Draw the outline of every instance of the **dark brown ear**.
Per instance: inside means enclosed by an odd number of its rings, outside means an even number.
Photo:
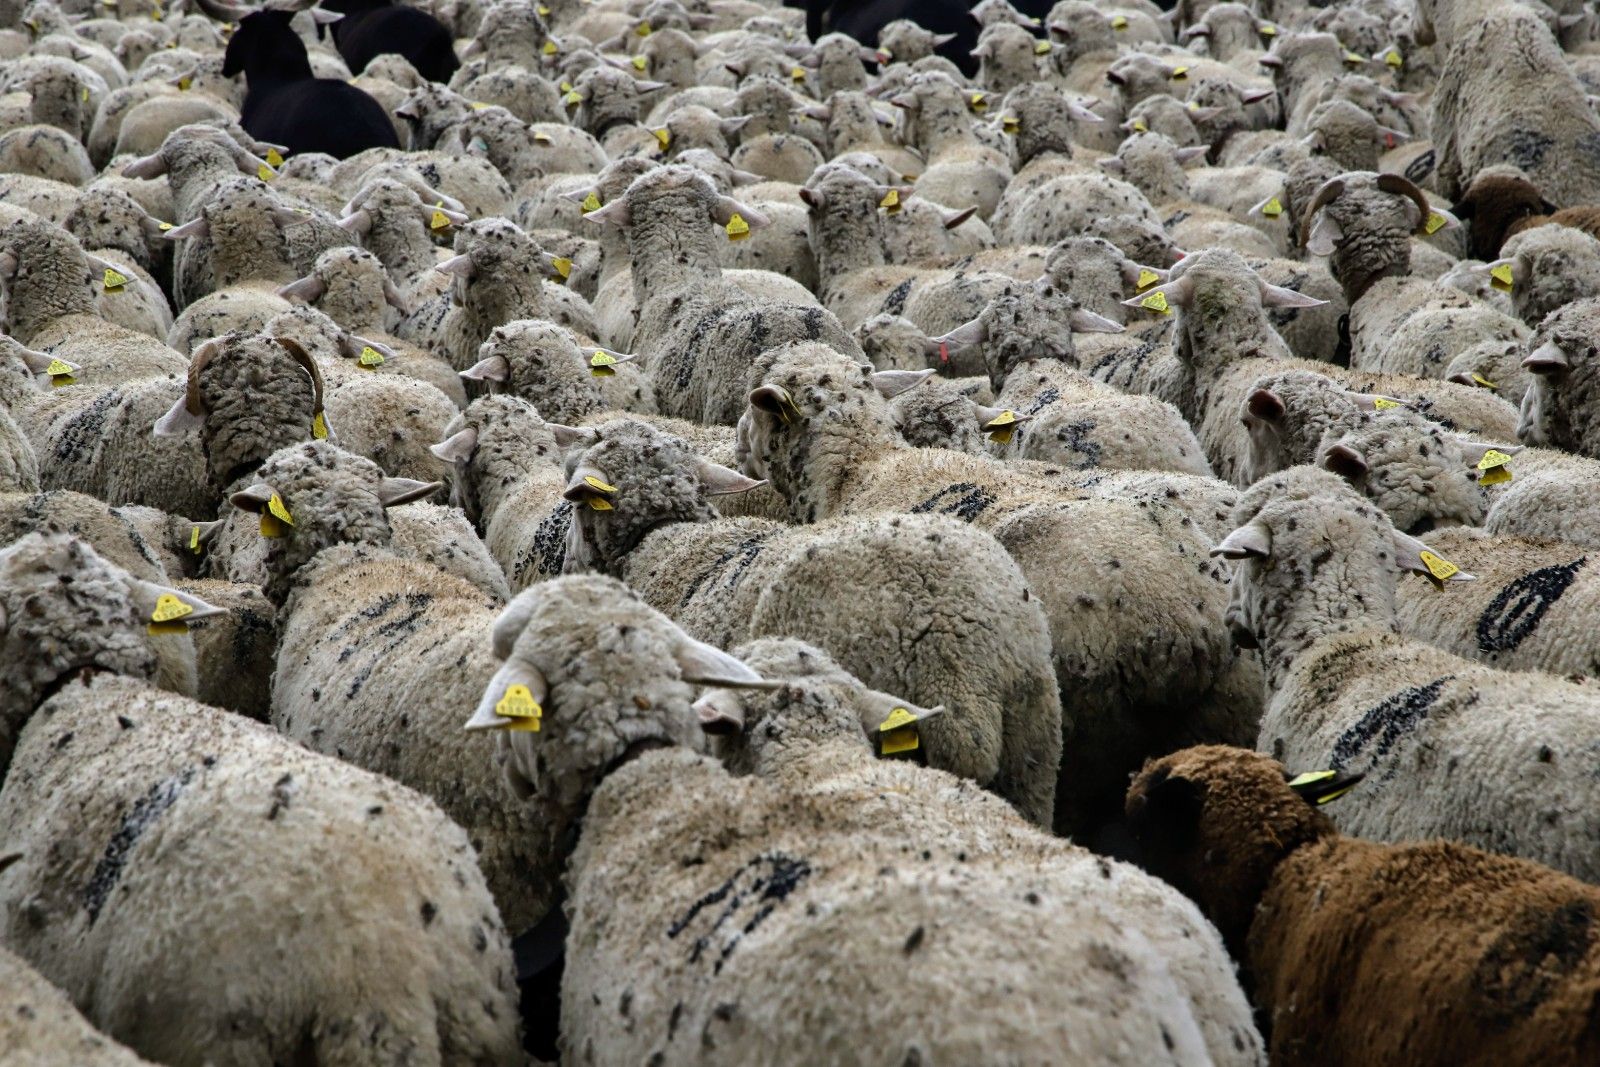
[[[1450,212],[1459,219],[1465,220],[1473,218],[1475,210],[1475,202],[1468,200],[1463,200],[1450,206]]]
[[[1131,829],[1148,861],[1158,866],[1172,862],[1174,858],[1192,847],[1196,839],[1204,803],[1203,787],[1189,779],[1172,775],[1163,767],[1152,775],[1139,795],[1131,799],[1127,813]]]
[[[1557,206],[1551,203],[1547,200],[1541,200],[1540,209],[1542,213],[1547,215],[1554,214],[1560,210]]]

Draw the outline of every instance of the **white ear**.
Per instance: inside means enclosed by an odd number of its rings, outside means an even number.
[[[1306,243],[1306,249],[1310,254],[1322,256],[1331,255],[1343,237],[1342,228],[1324,211],[1319,211],[1316,216]]]
[[[1075,308],[1072,313],[1069,321],[1070,329],[1074,332],[1109,333],[1125,333],[1125,326],[1082,308]]]
[[[1276,89],[1246,89],[1239,92],[1241,102],[1247,105],[1256,103],[1276,95]]]
[[[1442,555],[1432,549],[1425,543],[1398,530],[1392,531],[1397,564],[1405,570],[1423,574],[1433,578],[1435,573],[1421,557],[1424,552],[1449,566],[1455,566],[1445,561]],[[1476,576],[1456,568],[1444,581],[1475,581]]]
[[[706,686],[744,687],[759,686],[764,682],[761,676],[742,661],[723,651],[693,638],[680,630],[674,653],[683,681]]]
[[[152,437],[172,437],[201,428],[204,423],[204,414],[197,415],[189,412],[186,406],[187,397],[185,393],[180,395],[168,412],[154,423]]]
[[[632,222],[627,199],[620,197],[595,210],[589,212],[582,217],[586,221],[621,227],[626,227]]]
[[[760,229],[770,225],[771,219],[761,212],[730,197],[719,197],[713,216],[719,224],[725,225],[729,223],[734,215],[738,214],[749,226],[752,231]]]
[[[957,350],[981,344],[986,340],[987,331],[980,317],[976,318],[957,327],[944,335],[928,339],[927,345],[929,352],[938,352],[941,346]]]
[[[1186,277],[1179,278],[1151,288],[1131,298],[1121,301],[1124,306],[1139,307],[1155,293],[1161,293],[1170,305],[1186,308],[1192,302],[1193,288],[1191,280]]]
[[[385,477],[379,487],[378,495],[381,505],[386,509],[414,501],[430,495],[443,486],[442,482],[423,482],[407,478]]]
[[[1451,230],[1460,228],[1462,224],[1460,220],[1450,212],[1440,207],[1430,207],[1430,219],[1436,216],[1444,220],[1444,225],[1439,229],[1446,230]]]
[[[977,205],[959,211],[940,208],[943,226],[947,230],[953,230],[971,218],[977,212]],[[902,196],[903,201],[906,196]]]
[[[1100,123],[1104,121],[1103,117],[1085,106],[1075,102],[1069,102],[1067,108],[1069,117],[1078,121],[1094,123]]]
[[[370,231],[372,224],[372,216],[366,208],[358,208],[339,220],[338,225],[347,232],[358,235],[363,235]]]
[[[309,12],[314,22],[321,25],[327,25],[340,21],[345,17],[344,13],[329,11],[318,7],[312,7]]]
[[[189,222],[166,231],[164,235],[166,240],[173,241],[191,237],[209,237],[209,224],[204,216],[199,216]]]
[[[485,381],[497,383],[503,383],[509,380],[510,374],[509,362],[504,356],[491,355],[459,373],[460,378],[470,381]]]
[[[157,178],[167,173],[167,164],[159,152],[155,154],[137,159],[125,165],[122,170],[122,176],[136,179],[147,180]]]
[[[707,735],[727,736],[742,733],[744,726],[743,708],[735,694],[727,690],[715,690],[704,695],[692,705],[701,727]]]
[[[1308,308],[1326,305],[1328,301],[1317,299],[1286,288],[1262,282],[1261,293],[1263,307],[1290,308]]]
[[[1327,448],[1322,455],[1321,464],[1325,469],[1349,481],[1355,482],[1369,474],[1370,467],[1367,461],[1355,447],[1342,443],[1335,443]]]
[[[704,459],[699,459],[696,464],[697,472],[709,495],[714,496],[744,493],[766,484],[765,480],[751,479],[736,471]]]
[[[932,368],[924,370],[895,370],[874,372],[868,377],[872,385],[885,399],[890,399],[920,384],[936,372]]]
[[[1521,361],[1521,367],[1537,375],[1551,375],[1570,370],[1570,361],[1564,350],[1553,342],[1547,342],[1532,352]]]
[[[317,300],[325,293],[326,287],[322,280],[315,275],[308,275],[280,287],[277,291],[277,295],[289,299],[296,299],[309,303]]]
[[[451,464],[468,460],[476,448],[478,433],[475,428],[467,427],[452,435],[443,441],[429,447],[430,453],[440,460]]]
[[[1210,555],[1236,560],[1251,558],[1269,558],[1271,554],[1271,531],[1257,520],[1252,522],[1233,531],[1221,542],[1211,550]]]
[[[1199,159],[1203,159],[1210,150],[1209,146],[1203,146],[1178,148],[1174,156],[1180,165]]]
[[[577,445],[589,445],[599,440],[599,432],[591,427],[577,427],[556,423],[546,423],[547,428],[551,431],[557,446],[565,450]]]
[[[513,720],[496,714],[496,707],[505,697],[508,690],[515,685],[525,686],[535,704],[542,705],[549,699],[548,683],[538,669],[518,659],[508,659],[489,681],[474,713],[464,725],[465,730],[472,731],[508,727]]]
[[[1102,169],[1108,172],[1121,173],[1125,171],[1125,162],[1120,158],[1112,156],[1099,159],[1096,164]]]
[[[141,601],[138,605],[143,613],[147,615],[154,610],[160,597],[171,596],[192,610],[181,618],[184,624],[227,614],[228,609],[215,606],[197,596],[171,586],[142,580],[135,580],[134,587],[139,592]]]
[[[469,279],[473,277],[474,269],[470,254],[460,254],[436,265],[435,270],[440,273],[449,274]]]

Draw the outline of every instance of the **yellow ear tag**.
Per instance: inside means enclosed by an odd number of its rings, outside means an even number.
[[[278,538],[285,535],[287,527],[294,525],[292,517],[278,494],[274,492],[269,499],[268,506],[260,514],[260,531],[263,537]]]
[[[615,376],[614,366],[617,362],[616,358],[601,350],[596,350],[589,361],[592,377],[600,377]]]
[[[891,187],[880,201],[879,206],[885,210],[887,214],[893,215],[898,213],[901,209],[899,190]]]
[[[1035,55],[1040,56],[1046,55],[1050,53],[1052,47],[1049,41],[1041,40],[1035,43],[1034,50]]]
[[[258,166],[257,175],[259,180],[263,182],[271,182],[276,175],[274,171],[264,163]]]
[[[280,167],[285,163],[285,159],[276,147],[269,147],[264,156],[266,163],[273,167]]]
[[[642,21],[636,29],[636,34],[642,38],[651,35],[652,29],[648,21]]]
[[[988,436],[991,441],[1001,444],[1008,444],[1012,439],[1016,430],[1017,418],[1014,412],[1010,410],[1005,410],[985,424],[982,429]]]
[[[987,109],[988,105],[986,95],[980,92],[974,92],[969,98],[969,105],[972,111],[976,113],[981,113]]]
[[[631,58],[632,67],[641,72],[646,71],[648,64],[648,58],[643,55],[638,55]]]
[[[1145,267],[1140,272],[1136,285],[1137,291],[1141,292],[1153,285],[1157,284],[1161,280],[1159,275]]]
[[[1443,582],[1461,571],[1458,566],[1427,550],[1419,552],[1420,559],[1427,569],[1432,579],[1439,583]]]
[[[84,103],[88,103],[90,96],[89,89],[85,87],[80,90],[80,101]]]
[[[542,715],[542,708],[525,685],[513,684],[506,689],[504,696],[495,704],[495,714],[508,721],[504,724],[505,728],[514,731],[539,732]]]
[[[1479,479],[1479,484],[1483,486],[1502,484],[1513,480],[1513,474],[1508,467],[1498,467],[1483,474]]]
[[[559,50],[555,42],[547,39],[541,49],[542,55],[551,56],[558,54]]]
[[[1493,472],[1498,471],[1504,471],[1507,476],[1504,480],[1509,480],[1510,473],[1507,466],[1511,461],[1512,457],[1508,454],[1496,449],[1488,449],[1477,464],[1477,470]]]
[[[470,106],[474,110],[485,110],[494,105],[482,102],[471,102]]]
[[[1393,68],[1398,69],[1403,66],[1403,59],[1397,49],[1391,46],[1384,57],[1385,64]]]
[[[128,277],[108,266],[103,273],[103,290],[108,293],[121,292],[128,281]]]
[[[191,527],[191,532],[188,543],[189,550],[193,553],[197,555],[201,553],[200,529],[197,525]]]
[[[575,89],[569,89],[562,98],[564,104],[570,107],[579,105],[582,101],[582,97],[577,93]]]
[[[1263,215],[1269,218],[1275,218],[1281,216],[1283,212],[1283,207],[1279,198],[1273,197],[1264,204],[1261,211]]]
[[[358,365],[365,369],[373,371],[385,362],[385,357],[375,349],[370,346],[364,346],[358,357]]]
[[[1483,387],[1493,390],[1497,390],[1498,386],[1479,373],[1475,372],[1471,375],[1474,383]]]
[[[659,144],[660,148],[664,151],[669,148],[671,140],[671,134],[669,128],[663,127],[652,131]]]
[[[1155,290],[1141,302],[1141,306],[1149,310],[1162,314],[1171,314],[1170,308],[1164,293]]]
[[[1511,292],[1513,288],[1513,270],[1509,264],[1500,264],[1490,270],[1491,283],[1492,287],[1504,292]]]
[[[916,726],[917,717],[904,707],[898,707],[879,725],[880,754],[887,756],[916,750],[920,745],[920,740]]]
[[[602,205],[597,195],[594,191],[590,191],[580,205],[580,213],[585,214],[599,209]]]
[[[570,258],[561,257],[553,258],[550,264],[560,278],[565,281],[570,277],[572,262]]]
[[[1381,410],[1394,409],[1403,406],[1398,402],[1388,398],[1379,396],[1374,398],[1374,409]]]
[[[433,212],[430,222],[430,229],[437,231],[448,228],[451,224],[450,219],[440,210],[436,208]]]
[[[1429,215],[1423,226],[1423,231],[1425,235],[1431,235],[1437,232],[1445,226],[1447,222],[1443,215],[1433,211]]]
[[[1009,135],[1014,135],[1018,133],[1020,129],[1020,120],[1014,116],[1006,116],[1002,118],[1002,133]]]
[[[314,416],[312,424],[312,434],[314,438],[319,440],[326,439],[328,434],[324,412],[318,411]]]
[[[180,91],[188,91],[192,84],[192,79],[188,76],[184,76],[179,78],[177,85]]]
[[[1334,778],[1338,772],[1332,770],[1322,770],[1303,773],[1290,780],[1287,784],[1289,788],[1294,789]]]
[[[164,233],[174,228],[175,228],[173,223],[162,221],[157,222],[158,231]]]
[[[1344,55],[1344,62],[1353,65],[1359,65],[1366,62],[1365,58],[1351,51],[1347,51]]]
[[[1170,76],[1172,80],[1186,80],[1189,67],[1185,66],[1179,66],[1174,69]]]
[[[1278,31],[1274,24],[1266,23],[1258,27],[1258,34],[1265,37],[1273,37],[1277,35]]]
[[[539,132],[534,132],[533,139],[535,143],[548,144],[552,143],[552,139],[547,133]]]
[[[551,13],[551,9],[547,6],[541,4],[536,7],[536,13],[541,17],[549,17]]]
[[[1138,120],[1134,120],[1132,125],[1135,132],[1141,133],[1148,132],[1148,125],[1142,120]]]
[[[187,632],[187,624],[183,621],[186,616],[193,614],[194,608],[168,592],[159,595],[147,629],[153,635]]]
[[[1117,31],[1125,31],[1128,27],[1128,19],[1122,15],[1116,15],[1111,20],[1111,27]]]
[[[734,213],[724,229],[729,240],[735,242],[747,239],[750,233],[750,225],[737,213]]]
[[[564,80],[559,85],[559,91],[563,93],[567,93],[574,90],[573,84]]]
[[[792,81],[799,83],[805,82],[806,78],[806,72],[804,68],[799,66],[794,66],[790,73]]]
[[[606,483],[597,477],[592,476],[585,476],[585,483],[595,490],[605,493],[615,493],[618,489],[614,486]]]

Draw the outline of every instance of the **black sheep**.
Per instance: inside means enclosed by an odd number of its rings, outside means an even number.
[[[342,160],[372,147],[401,148],[395,129],[383,107],[369,95],[344,81],[314,78],[304,44],[289,25],[295,11],[309,6],[302,1],[260,9],[244,9],[224,5],[215,0],[200,0],[200,6],[213,18],[237,20],[238,25],[228,42],[221,72],[226,78],[244,72],[247,88],[240,123],[257,140],[287,146],[289,153],[321,152]]]
[[[431,14],[411,7],[396,5],[390,0],[323,0],[322,9],[346,16],[331,25],[335,45],[353,74],[360,75],[376,56],[390,53],[403,56],[425,79],[445,84],[461,65],[453,49],[453,38],[449,29]],[[319,38],[324,29],[318,25]]]

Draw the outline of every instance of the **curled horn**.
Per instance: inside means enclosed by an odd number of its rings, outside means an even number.
[[[207,366],[222,347],[223,338],[215,338],[201,345],[198,352],[187,369],[184,408],[192,416],[203,416],[206,412],[199,388],[199,374]]]
[[[1327,181],[1318,189],[1303,216],[1302,223],[1301,244],[1309,243],[1312,221],[1318,211],[1338,198],[1346,190],[1343,178],[1335,178]]]
[[[272,339],[287,351],[290,356],[308,372],[312,380],[314,396],[313,405],[313,418],[323,412],[324,383],[322,375],[315,361],[298,342],[287,338],[273,337]]]
[[[1415,202],[1419,209],[1419,220],[1413,232],[1420,234],[1424,232],[1424,227],[1433,210],[1425,196],[1417,186],[1401,174],[1379,174],[1376,183],[1379,190],[1397,195],[1406,196]]]

